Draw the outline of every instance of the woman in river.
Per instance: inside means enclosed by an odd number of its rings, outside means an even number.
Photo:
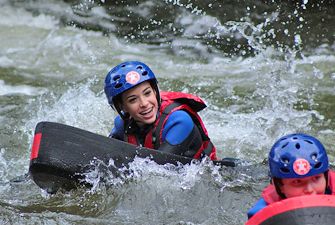
[[[209,137],[206,129],[200,117],[197,112],[207,107],[201,98],[193,95],[179,92],[160,92],[157,83],[155,75],[147,65],[141,62],[135,61],[128,61],[120,64],[110,70],[105,79],[105,85],[104,90],[109,103],[113,109],[117,111],[118,115],[114,121],[114,127],[111,132],[110,137],[131,143],[138,146],[142,146],[153,149],[169,153],[190,157],[197,159],[207,156],[212,160],[216,160],[216,150]]]

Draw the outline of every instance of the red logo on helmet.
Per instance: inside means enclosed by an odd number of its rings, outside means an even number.
[[[139,73],[138,73],[135,71],[131,71],[127,73],[126,76],[126,81],[131,84],[135,84],[140,80],[140,76]]]
[[[307,174],[310,170],[311,167],[310,166],[309,162],[307,160],[303,159],[299,158],[301,159],[297,159],[293,164],[293,169],[295,173],[299,175],[303,175]]]

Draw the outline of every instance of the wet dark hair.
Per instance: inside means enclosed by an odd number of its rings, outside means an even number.
[[[285,199],[288,197],[284,196],[286,195],[282,193],[280,187],[283,186],[283,183],[281,178],[275,178],[275,177],[270,181],[272,182],[273,180],[273,186],[274,184],[277,193],[280,197],[281,199]]]

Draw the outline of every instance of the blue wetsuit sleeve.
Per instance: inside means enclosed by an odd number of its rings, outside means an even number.
[[[267,204],[263,198],[259,199],[253,207],[248,211],[247,216],[248,214],[248,219],[249,219],[258,212],[262,209],[266,207],[267,205]]]
[[[195,124],[194,123],[191,117],[187,112],[180,110],[173,112],[168,118],[164,126],[162,134],[162,140],[163,142],[167,142],[171,145],[176,145],[180,144],[189,136],[192,131]]]
[[[114,122],[114,126],[109,136],[109,137],[121,140],[124,140],[124,122],[119,115],[116,118],[115,116]]]

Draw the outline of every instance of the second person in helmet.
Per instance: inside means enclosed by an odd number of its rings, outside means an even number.
[[[311,136],[304,134],[291,134],[283,137],[276,141],[276,142],[271,149],[268,157],[271,180],[271,184],[264,189],[262,193],[262,198],[248,211],[248,218],[251,218],[255,214],[268,205],[286,198],[296,197],[304,195],[327,194],[335,195],[335,173],[329,169],[328,157],[325,148],[319,140]]]
[[[170,153],[198,159],[206,155],[213,160],[217,160],[216,153],[216,149],[210,140],[206,129],[202,121],[197,112],[198,112],[206,107],[205,103],[198,97],[193,95],[179,92],[160,92],[157,84],[157,80],[153,72],[146,64],[136,61],[128,61],[118,65],[109,71],[105,79],[105,85],[104,90],[108,101],[112,108],[116,110],[119,114],[114,121],[114,127],[111,132],[110,137],[125,141],[136,145],[159,150]]]

